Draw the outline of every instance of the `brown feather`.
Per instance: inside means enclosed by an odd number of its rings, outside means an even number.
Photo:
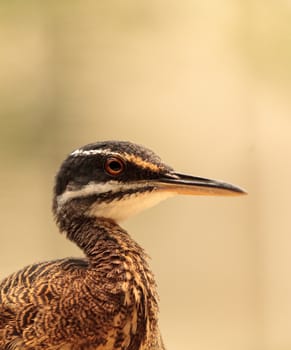
[[[145,253],[139,245],[131,239],[129,235],[115,223],[108,220],[86,218],[81,225],[77,223],[71,223],[68,236],[83,248],[87,257],[83,259],[65,259],[31,265],[3,280],[0,286],[1,305],[0,320],[0,349],[36,349],[67,349],[71,350],[80,349],[96,349],[100,350],[119,349],[135,350],[142,349],[146,350],[163,349],[157,323],[158,308],[156,287],[153,276],[148,266]]]

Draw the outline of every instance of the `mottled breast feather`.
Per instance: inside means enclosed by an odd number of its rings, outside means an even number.
[[[31,265],[3,280],[0,286],[0,349],[73,349],[90,349],[111,350],[115,349],[138,350],[163,349],[158,329],[157,321],[158,305],[154,279],[147,263],[145,253],[125,232],[117,226],[113,230],[112,223],[98,223],[98,241],[91,246],[91,254],[90,259],[64,259]],[[110,227],[110,235],[106,229]]]

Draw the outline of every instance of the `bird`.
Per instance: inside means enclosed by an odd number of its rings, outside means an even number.
[[[54,188],[52,209],[55,220],[60,232],[77,245],[85,253],[83,258],[67,258],[31,264],[3,279],[0,284],[0,350],[165,350],[158,322],[159,312],[157,288],[154,276],[149,266],[147,252],[119,225],[123,220],[167,198],[178,194],[189,195],[238,195],[246,193],[243,189],[224,182],[180,173],[164,163],[154,152],[143,146],[127,141],[99,141],[76,149],[67,156],[56,175]]]

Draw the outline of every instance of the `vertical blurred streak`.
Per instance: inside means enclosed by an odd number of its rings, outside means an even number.
[[[285,299],[287,294],[289,272],[280,280],[280,273],[288,269],[286,262],[282,263],[289,255],[280,245],[290,246],[290,241],[284,237],[284,231],[279,229],[281,224],[287,232],[288,228],[280,218],[284,212],[284,195],[288,198],[288,189],[274,192],[274,187],[284,182],[287,177],[289,166],[288,145],[284,145],[284,138],[288,125],[287,121],[291,115],[283,109],[290,109],[291,43],[291,11],[288,2],[270,2],[250,1],[240,1],[239,19],[237,23],[238,35],[240,40],[236,40],[237,50],[240,55],[242,63],[251,81],[249,94],[252,98],[252,108],[254,147],[251,160],[252,180],[250,217],[252,221],[252,226],[254,254],[254,281],[256,302],[254,306],[256,313],[256,342],[257,348],[272,349],[282,343],[286,348],[290,347],[290,332],[285,330],[290,328],[290,294],[288,304]],[[281,130],[279,139],[276,135],[276,127]],[[285,158],[280,165],[280,157]],[[265,170],[269,167],[273,173]],[[273,215],[267,214],[270,209]],[[280,200],[276,201],[276,194]]]
[[[41,2],[41,11],[43,22],[44,38],[46,50],[46,73],[45,77],[46,83],[46,88],[43,106],[44,120],[43,128],[45,140],[47,154],[51,160],[51,161],[55,166],[55,157],[59,158],[63,153],[64,142],[66,137],[66,132],[64,128],[63,118],[65,113],[64,102],[66,98],[66,88],[65,84],[66,78],[66,66],[64,60],[64,46],[62,43],[62,33],[65,21],[64,22],[57,12],[58,6],[57,2]]]
[[[42,239],[46,244],[45,254],[52,256],[57,256],[60,248],[64,240],[60,244],[56,243],[56,239],[55,235],[58,235],[57,229],[54,224],[51,212],[51,196],[55,173],[67,149],[66,145],[69,134],[65,127],[64,118],[66,114],[67,96],[67,81],[68,69],[65,60],[65,48],[63,41],[65,37],[63,33],[66,22],[59,12],[65,6],[58,3],[59,2],[42,2],[39,4],[42,21],[42,27],[44,39],[45,55],[45,67],[44,74],[45,86],[42,107],[43,118],[42,129],[39,135],[40,143],[42,146],[42,158],[39,160],[42,164],[43,171],[42,176],[44,205],[43,212],[43,226]]]
[[[263,260],[262,243],[262,238],[260,230],[260,199],[259,195],[260,191],[260,163],[259,159],[260,155],[257,149],[257,140],[260,127],[255,102],[256,90],[254,76],[248,76],[246,80],[247,90],[247,98],[246,105],[249,110],[246,111],[250,122],[248,135],[249,139],[248,166],[251,171],[249,178],[249,186],[248,186],[250,206],[248,216],[250,220],[248,236],[249,235],[251,263],[250,264],[251,268],[252,303],[253,308],[252,313],[253,318],[252,323],[253,327],[252,334],[255,348],[258,349],[266,346],[264,332],[264,307],[263,303],[264,297],[264,293],[262,279]],[[246,52],[241,52],[243,46],[247,53],[251,58],[253,47],[253,37],[255,29],[254,27],[256,20],[254,8],[257,5],[253,2],[248,0],[238,2],[238,19],[236,24],[237,30],[236,44],[238,53],[243,65],[247,65],[250,63],[246,57]]]

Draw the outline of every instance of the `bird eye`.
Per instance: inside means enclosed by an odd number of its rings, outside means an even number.
[[[124,171],[125,167],[125,163],[119,158],[115,157],[111,157],[107,159],[106,159],[104,167],[106,172],[110,175],[112,176],[116,176],[120,174]]]

